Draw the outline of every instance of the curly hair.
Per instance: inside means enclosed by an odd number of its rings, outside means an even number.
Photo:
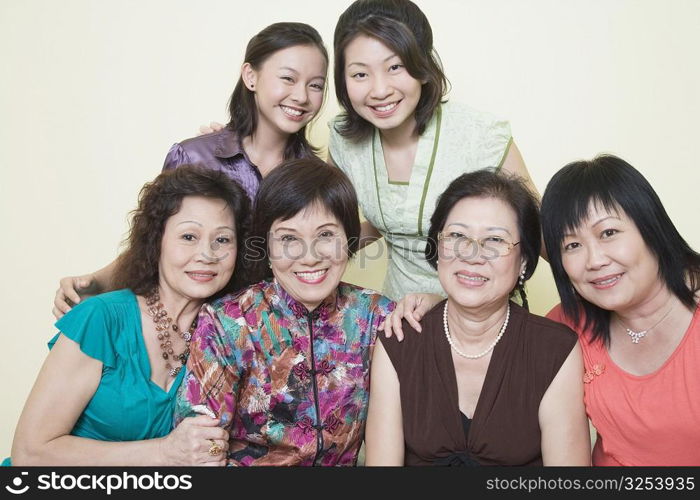
[[[163,172],[151,182],[144,185],[140,192],[138,206],[131,214],[130,229],[123,243],[125,249],[118,257],[110,288],[112,290],[128,288],[138,295],[150,292],[159,282],[159,264],[161,253],[161,244],[167,220],[179,211],[183,200],[187,196],[200,196],[225,201],[234,214],[237,247],[242,250],[249,226],[250,202],[244,190],[234,181],[227,177],[224,173],[193,165],[184,165],[176,169]],[[247,284],[242,264],[243,252],[239,251],[237,256],[236,269],[230,281],[213,298],[238,290]]]

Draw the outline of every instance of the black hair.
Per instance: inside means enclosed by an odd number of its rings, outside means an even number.
[[[327,210],[338,219],[344,230],[348,241],[347,248],[343,249],[350,258],[359,250],[360,224],[357,196],[352,183],[342,171],[317,158],[304,158],[285,162],[271,172],[262,182],[256,198],[254,212],[251,237],[247,245],[247,260],[255,278],[259,280],[271,277],[271,272],[267,265],[269,254],[269,233],[273,223],[277,220],[288,220],[300,212],[317,204]]]
[[[411,0],[356,0],[343,12],[336,25],[334,37],[334,75],[337,98],[345,112],[337,130],[343,136],[356,141],[369,137],[374,129],[373,125],[360,116],[353,108],[348,93],[345,78],[345,50],[348,44],[359,35],[365,35],[377,39],[386,45],[400,57],[408,73],[414,78],[422,82],[421,95],[415,111],[416,133],[422,134],[448,89],[448,82],[438,55],[433,46],[433,36],[431,27],[424,13]]]
[[[523,283],[534,274],[538,263],[541,246],[541,233],[537,198],[527,186],[521,177],[492,169],[483,169],[464,174],[454,180],[439,197],[431,220],[425,252],[426,259],[433,268],[437,269],[438,253],[438,234],[444,227],[450,212],[459,201],[466,198],[495,198],[501,200],[512,208],[516,216],[520,240],[521,255],[526,262],[522,285],[517,283],[516,289],[519,293],[526,309],[528,305]]]
[[[282,22],[272,24],[261,31],[250,40],[247,46],[243,62],[249,63],[254,69],[258,69],[270,56],[279,51],[294,46],[312,46],[318,48],[325,60],[327,66],[329,60],[327,51],[319,34],[314,28],[307,24],[294,22]],[[237,134],[239,140],[251,135],[257,130],[257,109],[254,93],[246,87],[241,75],[229,100],[229,110],[230,120],[226,127]],[[284,158],[288,159],[315,155],[319,151],[310,145],[306,136],[306,125],[289,137],[284,153]],[[324,85],[324,97],[326,91]]]
[[[635,224],[651,253],[657,258],[660,278],[674,295],[689,308],[695,306],[695,293],[700,287],[700,255],[692,249],[679,233],[665,210],[657,194],[643,175],[628,163],[613,155],[600,155],[589,161],[578,161],[570,163],[557,172],[548,184],[543,197],[541,213],[545,245],[564,313],[578,325],[585,317],[583,328],[592,330],[592,340],[601,340],[608,345],[610,338],[609,328],[611,311],[603,309],[583,298],[576,291],[562,264],[562,243],[566,234],[574,231],[587,219],[592,204],[602,207],[611,212],[624,212]]]

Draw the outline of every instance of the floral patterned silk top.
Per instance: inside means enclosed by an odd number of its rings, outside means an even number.
[[[203,307],[191,343],[187,371],[176,401],[175,424],[187,417],[196,415],[193,406],[204,405],[221,418],[221,426],[229,431],[228,465],[355,465],[364,431],[369,395],[369,365],[378,327],[395,305],[389,299],[373,291],[343,283],[312,312],[293,299],[276,281],[265,281],[252,286],[237,295],[229,295]]]

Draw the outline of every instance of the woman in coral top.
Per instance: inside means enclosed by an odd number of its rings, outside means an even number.
[[[598,434],[593,453],[593,465],[651,466],[655,465],[700,466],[700,316],[697,305],[697,292],[700,287],[700,255],[685,242],[674,226],[653,189],[643,176],[629,164],[614,156],[599,156],[593,160],[571,163],[558,172],[549,183],[543,197],[542,216],[544,239],[561,301],[548,317],[567,323],[578,333],[584,356],[585,402],[587,413]]]

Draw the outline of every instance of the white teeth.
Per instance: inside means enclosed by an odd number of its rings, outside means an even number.
[[[457,276],[461,279],[467,280],[470,281],[484,281],[482,282],[488,281],[488,278],[476,276],[466,276],[461,274],[457,274]]]
[[[616,276],[602,281],[595,281],[596,284],[601,285],[606,285],[618,280],[620,276]]]
[[[397,103],[391,103],[384,106],[377,106],[373,108],[377,110],[378,111],[383,112],[388,111],[394,109],[397,105]]]
[[[311,272],[313,273],[305,272],[298,272],[294,274],[296,274],[303,279],[308,280],[315,280],[319,278],[325,274],[327,270],[320,270],[322,271]]]
[[[204,273],[206,274],[194,273],[190,273],[191,276],[202,277],[212,277],[213,275],[214,274]]]
[[[281,109],[287,114],[297,117],[302,115],[303,113],[302,111],[298,110],[286,106],[280,105]]]

